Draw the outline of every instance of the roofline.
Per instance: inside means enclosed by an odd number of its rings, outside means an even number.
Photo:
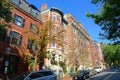
[[[64,15],[62,11],[59,9],[55,7],[52,7],[41,11],[41,15],[42,14],[46,12],[54,10],[58,12],[63,16]]]

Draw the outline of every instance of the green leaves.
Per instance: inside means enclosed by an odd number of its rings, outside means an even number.
[[[111,63],[118,65],[120,65],[120,44],[115,45],[113,44],[102,44],[103,51],[106,63],[109,65],[113,64]],[[119,62],[119,63],[118,64],[118,62]]]
[[[1,0],[0,1],[0,20],[1,18],[4,19],[7,23],[10,22],[12,19],[12,15],[11,8],[12,8],[8,0],[7,1]]]
[[[9,0],[0,0],[0,22],[1,20],[0,25],[0,40],[2,40],[3,42],[3,40],[6,35],[6,31],[7,31],[5,27],[10,27],[10,25],[8,24],[12,19],[11,4],[10,6]]]
[[[101,32],[101,37],[106,38],[104,39],[112,40],[114,42],[119,42],[120,40],[120,22],[119,24],[120,20],[120,4],[119,6],[120,2],[120,1],[116,0],[92,0],[92,3],[96,4],[98,3],[100,4],[101,2],[102,6],[102,7],[99,13],[91,14],[92,13],[87,13],[87,17],[90,17],[95,20],[93,21],[100,26],[103,32]]]
[[[29,54],[25,55],[26,57],[26,61],[25,61],[29,67],[33,67],[34,66],[35,58],[33,55]]]
[[[0,40],[3,41],[6,35],[7,29],[6,31],[5,24],[0,24]]]

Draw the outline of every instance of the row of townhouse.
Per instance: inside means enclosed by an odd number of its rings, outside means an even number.
[[[71,14],[65,14],[59,9],[54,7],[48,8],[47,9],[47,4],[43,4],[41,7],[41,10],[38,10],[34,5],[30,4],[25,0],[9,0],[11,1],[11,5],[15,6],[14,7],[12,10],[12,15],[13,19],[10,24],[11,24],[11,28],[7,28],[7,32],[3,40],[4,41],[0,41],[0,75],[8,74],[9,72],[9,77],[13,77],[18,75],[23,72],[28,71],[28,67],[25,62],[24,59],[24,55],[27,54],[32,53],[30,54],[35,55],[35,48],[33,48],[33,44],[30,42],[32,42],[29,38],[29,36],[34,36],[37,40],[39,37],[39,30],[42,26],[43,27],[44,22],[48,21],[52,21],[53,23],[54,28],[53,31],[54,35],[59,29],[65,28],[65,32],[61,34],[63,35],[62,42],[62,46],[59,44],[54,42],[50,42],[47,46],[47,51],[49,51],[49,54],[45,53],[47,54],[47,57],[50,56],[50,58],[44,58],[46,59],[40,58],[39,61],[39,67],[40,68],[36,67],[36,70],[41,69],[43,65],[47,65],[45,66],[53,70],[55,70],[56,74],[60,76],[63,76],[64,71],[63,66],[60,65],[63,63],[68,74],[74,71],[81,69],[85,69],[92,68],[96,66],[101,66],[102,64],[101,59],[103,59],[99,54],[101,53],[99,51],[96,46],[94,46],[94,50],[92,45],[93,43],[91,37],[86,31],[81,23],[75,19],[75,17]],[[96,48],[98,52],[95,53],[96,49],[95,51]],[[25,32],[29,30],[29,32]],[[35,32],[32,30],[36,30]],[[97,56],[94,55],[98,54],[97,55]]]

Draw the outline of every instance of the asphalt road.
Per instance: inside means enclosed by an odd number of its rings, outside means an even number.
[[[116,68],[116,69],[107,70],[100,73],[96,75],[91,77],[91,78],[85,80],[120,80],[120,68]]]

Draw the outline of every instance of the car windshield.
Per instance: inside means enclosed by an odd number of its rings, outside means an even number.
[[[24,80],[24,78],[31,72],[25,72],[21,74],[14,79],[15,80]]]

